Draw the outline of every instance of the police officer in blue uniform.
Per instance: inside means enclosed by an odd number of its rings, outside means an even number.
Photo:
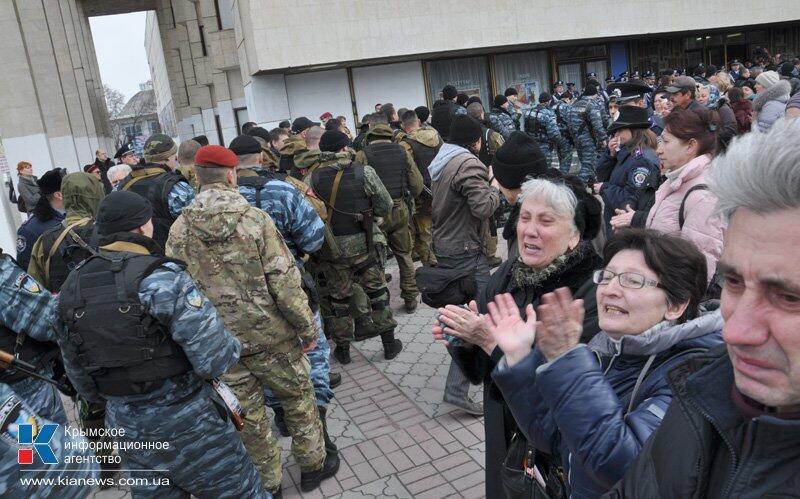
[[[37,180],[41,195],[33,209],[31,217],[21,225],[17,232],[16,248],[17,252],[17,261],[22,270],[27,270],[32,248],[39,237],[45,232],[59,225],[65,217],[62,199],[60,193],[61,181],[65,174],[65,169],[56,168],[47,172]]]
[[[53,305],[54,298],[45,288],[20,268],[12,258],[0,250],[0,349],[12,354],[18,358],[36,367],[39,374],[48,377],[53,377],[52,363],[59,355],[48,314]],[[0,383],[4,383],[18,395],[35,413],[44,418],[57,423],[66,424],[67,418],[58,392],[53,385],[11,369],[0,370]]]
[[[664,130],[664,122],[662,117],[655,115],[654,110],[647,105],[646,97],[651,94],[650,87],[639,79],[625,83],[616,83],[609,85],[608,89],[611,95],[616,95],[618,105],[634,105],[646,109],[651,130],[659,137]]]
[[[608,128],[608,133],[611,138],[607,149],[600,157],[597,170],[598,182],[594,184],[594,191],[601,196],[604,202],[604,219],[608,230],[610,230],[610,220],[615,214],[616,209],[623,209],[634,200],[637,190],[646,188],[658,172],[660,163],[654,149],[656,145],[656,137],[649,129],[650,125],[645,109],[637,106],[627,105],[619,107],[619,118]]]
[[[130,486],[134,497],[177,496],[270,498],[232,423],[238,419],[234,403],[222,399],[209,382],[237,364],[242,345],[225,327],[214,306],[200,292],[181,262],[155,255],[159,249],[153,240],[152,205],[135,192],[112,192],[99,205],[96,226],[101,237],[99,251],[72,271],[64,284],[52,317],[67,374],[79,393],[91,401],[106,400],[106,427],[124,431],[116,437],[123,466],[133,478],[147,478]]]

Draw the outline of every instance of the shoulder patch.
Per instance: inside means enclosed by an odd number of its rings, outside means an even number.
[[[189,307],[193,309],[198,310],[202,307],[203,300],[202,296],[195,286],[192,286],[188,291],[185,296],[186,302]]]
[[[34,278],[23,272],[16,278],[15,285],[19,288],[24,290],[32,294],[38,294],[41,292],[41,288]]]
[[[32,427],[32,435],[34,438],[38,435],[41,423],[38,417],[26,407],[16,395],[11,395],[0,404],[0,439],[4,440],[9,444],[15,446],[19,446],[19,426],[25,424],[30,424]]]
[[[18,253],[19,253],[25,250],[26,246],[27,246],[27,242],[25,238],[21,236],[17,236],[16,247]]]
[[[633,182],[635,187],[639,188],[645,185],[650,172],[647,168],[643,167],[637,167],[634,171],[632,175]]]

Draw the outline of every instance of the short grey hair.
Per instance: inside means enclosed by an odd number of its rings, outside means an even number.
[[[202,146],[200,143],[190,138],[189,140],[183,141],[178,148],[177,154],[179,163],[184,166],[193,164],[197,152]]]
[[[708,181],[711,190],[718,200],[717,208],[724,221],[728,222],[733,214],[738,208],[743,207],[760,214],[783,210],[800,208],[800,133],[800,119],[779,119],[766,134],[753,131],[735,138],[724,155],[719,156],[713,161]]]
[[[241,155],[237,155],[238,163],[238,168],[247,168],[261,165],[261,152],[253,153]]]
[[[574,230],[579,231],[575,223],[575,218],[578,201],[577,197],[570,187],[562,182],[539,178],[526,181],[521,186],[521,190],[518,201],[521,205],[528,198],[534,199],[542,201],[554,211],[558,216],[568,218]]]
[[[132,171],[131,167],[127,164],[121,163],[122,164],[115,165],[109,168],[107,172],[107,177],[110,179],[115,175],[119,173],[123,173],[123,178],[129,175]]]

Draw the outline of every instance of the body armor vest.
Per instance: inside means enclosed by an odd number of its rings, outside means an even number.
[[[59,355],[59,351],[58,346],[54,343],[37,341],[25,335],[19,335],[7,327],[0,325],[0,348],[6,352],[14,354],[20,359],[36,366],[38,371],[44,369],[48,363]],[[0,370],[0,382],[8,384],[15,383],[24,379],[28,376],[16,370]]]
[[[153,208],[153,219],[154,231],[152,239],[156,241],[161,248],[165,247],[167,238],[174,219],[169,209],[168,195],[176,183],[184,179],[181,175],[170,171],[165,167],[158,165],[153,165],[134,170],[129,177],[119,184],[118,190],[128,190],[142,196],[150,202]]]
[[[142,280],[160,265],[171,260],[159,257],[122,252],[113,252],[92,256],[70,274],[62,288],[59,306],[59,319],[66,327],[69,341],[76,347],[79,356],[88,373],[95,381],[99,393],[114,396],[136,395],[150,392],[160,387],[166,379],[191,371],[192,366],[182,349],[171,337],[168,329],[145,311],[139,299],[139,286]]]
[[[364,166],[352,162],[350,167],[344,168],[335,202],[335,209],[331,209],[331,201],[334,181],[339,170],[330,167],[320,166],[312,172],[312,182],[315,193],[327,204],[329,215],[329,224],[334,236],[349,235],[365,232],[357,215],[370,209],[371,204],[365,192]]]
[[[425,186],[430,187],[431,185],[431,179],[428,167],[440,150],[442,143],[441,137],[436,147],[429,147],[407,136],[402,140],[411,146],[413,159],[423,178]]]
[[[366,156],[368,165],[374,169],[392,198],[396,199],[405,197],[407,188],[407,176],[405,150],[398,144],[390,142],[375,142],[367,145],[363,150]]]
[[[525,130],[531,137],[540,142],[548,142],[548,138],[546,132],[546,127],[542,126],[540,115],[542,108],[537,106],[537,107],[528,111],[525,120]]]
[[[57,240],[67,228],[59,226],[59,230],[50,230],[42,236],[42,248],[44,255],[48,256],[46,263],[48,270],[48,282],[44,283],[50,292],[59,292],[69,273],[73,270],[84,260],[93,255],[92,251],[86,248],[78,241],[69,234],[64,237],[56,250],[49,256]],[[88,222],[87,224],[73,228],[72,231],[93,250],[97,252],[97,230],[94,222]]]

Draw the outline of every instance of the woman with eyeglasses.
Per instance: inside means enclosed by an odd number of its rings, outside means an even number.
[[[659,426],[672,398],[667,373],[690,357],[722,344],[721,333],[723,322],[718,311],[701,309],[700,303],[706,288],[705,258],[689,241],[645,229],[627,229],[614,235],[604,248],[604,267],[594,273],[597,309],[600,331],[585,345],[579,343],[583,327],[584,300],[575,300],[568,289],[562,288],[544,296],[536,310],[529,304],[524,321],[510,295],[499,295],[489,306],[488,329],[504,355],[492,375],[521,430],[539,452],[560,455],[570,498],[595,498],[607,491],[621,478],[652,432]]]

